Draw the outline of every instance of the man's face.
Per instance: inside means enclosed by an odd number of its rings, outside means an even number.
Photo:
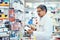
[[[39,17],[43,17],[45,14],[45,10],[40,9],[42,8],[37,8],[37,12]]]

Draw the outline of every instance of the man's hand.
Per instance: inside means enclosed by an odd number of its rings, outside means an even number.
[[[37,29],[33,26],[31,26],[31,29],[34,31]]]
[[[34,33],[33,32],[33,30],[29,29],[28,29],[27,33],[30,34]]]

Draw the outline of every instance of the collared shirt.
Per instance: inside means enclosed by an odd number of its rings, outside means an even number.
[[[34,32],[37,37],[37,40],[50,40],[51,34],[52,36],[53,28],[52,18],[46,13],[46,15],[45,15],[41,18],[39,18],[39,25],[41,26],[37,27],[37,31],[35,32]]]

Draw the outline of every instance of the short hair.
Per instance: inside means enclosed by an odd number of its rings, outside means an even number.
[[[47,13],[47,7],[44,5],[40,5],[36,8],[41,8],[42,10],[46,10]]]

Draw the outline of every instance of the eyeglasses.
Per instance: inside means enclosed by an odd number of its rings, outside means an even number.
[[[39,10],[37,11],[38,13],[42,11],[43,10]]]

